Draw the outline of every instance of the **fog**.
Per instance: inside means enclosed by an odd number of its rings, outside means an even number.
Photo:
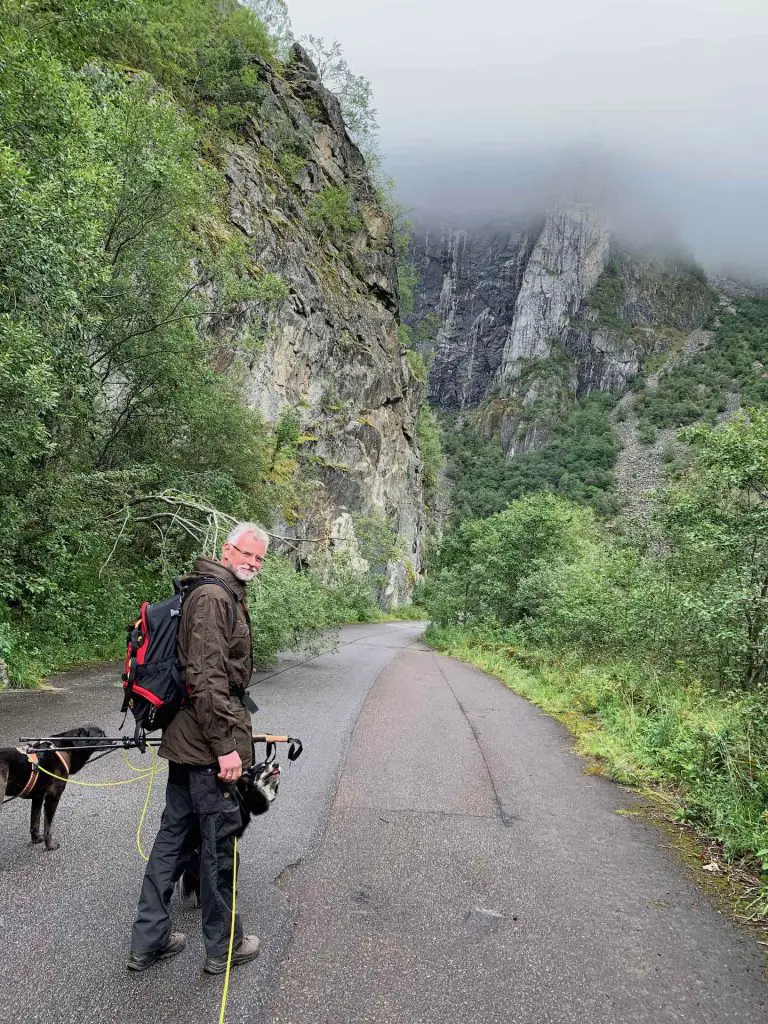
[[[508,218],[558,192],[597,192],[610,207],[611,217],[686,243],[709,268],[734,267],[768,277],[768,132],[765,125],[768,96],[768,6],[764,0],[536,0],[474,0],[322,0],[288,0],[295,30],[340,39],[352,68],[372,80],[380,127],[380,146],[401,198],[416,218],[462,223]]]

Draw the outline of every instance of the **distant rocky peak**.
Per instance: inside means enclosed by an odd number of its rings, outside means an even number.
[[[688,256],[637,249],[612,236],[605,218],[593,205],[554,204],[544,216],[532,218],[526,226],[503,224],[471,231],[425,231],[415,236],[412,255],[420,276],[411,323],[416,344],[431,358],[428,393],[432,403],[447,411],[478,410],[479,419],[489,431],[499,432],[504,449],[510,454],[540,445],[548,434],[539,410],[563,407],[563,403],[594,391],[622,391],[647,358],[674,343],[679,332],[701,327],[713,308],[713,293],[703,273]]]
[[[523,360],[544,359],[550,355],[553,343],[564,340],[572,318],[577,312],[605,269],[609,254],[609,232],[593,207],[559,204],[546,215],[542,229],[528,259],[501,361],[499,380],[504,390],[510,390],[519,376]]]

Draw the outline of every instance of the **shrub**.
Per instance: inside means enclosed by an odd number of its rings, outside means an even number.
[[[639,424],[637,433],[638,439],[643,445],[652,445],[656,442],[658,435],[658,431],[654,425],[646,421]]]
[[[362,229],[363,225],[353,198],[351,186],[327,186],[310,200],[306,207],[306,215],[313,228],[320,234],[340,244],[350,235]]]
[[[428,495],[435,491],[438,485],[440,473],[444,465],[441,431],[437,418],[429,405],[425,403],[420,407],[417,428],[418,447],[421,459],[422,471],[422,482],[425,491]]]
[[[427,383],[427,370],[424,361],[419,352],[412,349],[406,349],[406,359],[411,373],[415,379],[422,383]]]
[[[285,151],[280,155],[279,164],[281,170],[287,181],[293,183],[300,172],[305,167],[307,162],[305,157],[293,151]]]

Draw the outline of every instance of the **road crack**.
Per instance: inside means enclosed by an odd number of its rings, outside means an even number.
[[[507,813],[503,806],[500,798],[477,731],[466,710],[450,683],[437,657],[433,654],[433,660],[470,729],[485,767],[488,778],[496,804],[499,818],[505,826],[509,826],[516,820],[514,815]]]

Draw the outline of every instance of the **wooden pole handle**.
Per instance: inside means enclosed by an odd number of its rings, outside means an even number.
[[[256,742],[274,743],[281,742],[288,742],[291,737],[285,736],[262,733],[260,734],[253,734],[253,740]]]

